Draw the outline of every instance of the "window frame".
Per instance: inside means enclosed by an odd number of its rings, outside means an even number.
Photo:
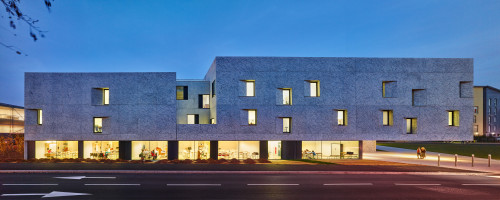
[[[110,96],[109,92],[109,88],[103,88],[102,90],[103,94],[102,105],[109,105],[109,94]]]
[[[335,111],[337,111],[337,125],[340,126],[347,126],[347,110],[343,109],[339,109]],[[339,121],[339,116],[343,116],[342,117],[342,122]],[[341,111],[343,113],[340,115]]]
[[[199,95],[198,104],[198,108],[203,109],[210,109],[210,95],[208,94],[201,94]],[[208,107],[205,107],[204,98],[205,95],[207,98],[208,103]]]
[[[292,118],[290,117],[282,117],[282,125],[283,125],[282,129],[283,133],[291,133],[292,129]],[[285,129],[285,120],[288,120],[288,129],[286,132]]]
[[[186,118],[187,116],[186,121],[187,119],[186,124],[199,124],[199,115],[197,114],[188,114],[187,113]],[[193,116],[193,123],[189,123],[189,120],[190,116]]]
[[[307,80],[308,83],[309,81],[309,97],[315,97],[320,97],[320,80]],[[312,85],[314,84],[315,85],[315,89],[313,90]],[[313,91],[314,91],[315,95],[313,96]]]
[[[282,92],[282,105],[292,105],[292,89],[290,88],[281,88]],[[288,104],[285,103],[285,91],[288,91]]]
[[[188,100],[188,86],[176,86],[176,100]],[[179,94],[178,96],[179,91],[177,90],[180,88],[182,88],[182,94],[183,92],[182,98],[179,98]]]
[[[382,125],[385,126],[393,126],[393,110],[382,110]],[[387,119],[384,119],[384,114],[387,113],[386,115]],[[387,122],[385,125],[384,120],[387,120]]]
[[[406,134],[417,134],[417,118],[405,118],[406,124]],[[410,128],[409,129],[411,131],[408,131],[408,126],[408,124]],[[408,123],[409,122],[411,123]]]
[[[104,121],[104,117],[93,117],[93,133],[103,133],[103,127]],[[101,127],[100,125],[100,129],[99,131],[95,131],[97,130],[96,124],[96,120],[99,119],[100,119]]]
[[[244,80],[245,84],[245,96],[248,97],[255,97],[256,89],[256,87],[255,80]],[[252,90],[251,93],[253,93],[249,95],[249,85],[251,85]]]
[[[43,113],[42,109],[38,109],[36,110],[37,112],[37,125],[42,125],[43,123]]]
[[[248,125],[254,126],[257,125],[257,110],[255,109],[249,109],[247,110],[248,116]],[[250,120],[251,118],[251,112],[255,112],[254,113],[253,119],[254,117],[254,121],[252,124]]]

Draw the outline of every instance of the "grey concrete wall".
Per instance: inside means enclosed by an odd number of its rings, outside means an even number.
[[[199,95],[206,94],[210,95],[210,82],[202,80],[191,80],[187,81],[177,81],[177,86],[188,86],[188,100],[177,100],[177,124],[187,124],[187,114],[195,114],[199,115],[199,124],[209,124],[210,120],[210,109],[199,108]]]
[[[471,140],[472,120],[472,98],[460,98],[460,81],[473,81],[473,59],[362,58],[301,58],[279,57],[217,57],[215,61],[217,81],[217,113],[224,113],[218,115],[216,128],[203,129],[195,135],[191,133],[183,133],[183,138],[216,138],[222,140],[391,140]],[[289,106],[276,105],[276,92],[277,88],[292,88],[293,105]],[[255,80],[255,97],[240,97],[239,80]],[[304,80],[320,80],[321,97],[307,97],[304,85]],[[288,134],[275,132],[278,117],[292,117],[292,133]],[[244,117],[241,113],[245,109],[257,109],[257,126],[241,125]],[[397,81],[393,98],[382,98],[382,81]],[[447,125],[447,110],[460,110],[460,127],[451,127]],[[411,135],[405,133],[405,118],[414,117],[418,119],[418,133]],[[336,109],[348,109],[348,126],[338,126],[336,123]],[[424,89],[423,106],[412,106],[412,89]],[[394,126],[382,126],[382,110],[394,110]]]
[[[25,73],[25,106],[26,110],[25,139],[29,141],[38,140],[176,140],[176,104],[175,95],[176,77],[175,73]],[[110,105],[92,105],[92,88],[109,88],[110,94]],[[93,134],[93,117],[108,117],[105,121],[102,134]],[[43,109],[43,125],[36,125],[36,112],[30,112],[30,109]]]

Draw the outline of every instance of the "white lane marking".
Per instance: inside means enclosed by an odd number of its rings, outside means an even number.
[[[468,186],[500,186],[500,184],[463,184],[461,185]]]
[[[247,184],[247,186],[297,186],[300,184]]]
[[[53,178],[64,179],[78,180],[85,179],[114,179],[117,177],[94,177],[78,176],[71,176],[67,177],[55,177]]]
[[[60,185],[58,184],[3,184],[1,185],[8,186],[47,186],[52,185],[52,186],[56,185]]]
[[[91,195],[93,194],[85,193],[79,193],[67,192],[53,191],[50,193],[30,193],[12,194],[3,194],[0,196],[42,196],[42,198],[60,197],[69,196],[74,196],[87,195]]]
[[[221,186],[221,184],[167,184],[167,186]]]
[[[142,184],[85,184],[83,185],[90,186],[139,186]]]
[[[438,186],[442,184],[423,183],[421,184],[415,184],[407,183],[409,184],[399,183],[395,183],[396,186]]]
[[[329,184],[324,184],[322,185],[329,186],[358,186],[373,185],[373,183],[331,183]]]

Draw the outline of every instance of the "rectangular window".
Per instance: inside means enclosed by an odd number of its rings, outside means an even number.
[[[42,117],[43,114],[41,109],[37,110],[37,123],[38,125],[42,125],[42,123],[43,115]]]
[[[210,99],[210,95],[199,95],[199,108],[210,108],[210,102],[209,104]]]
[[[110,89],[107,88],[103,89],[103,105],[109,105],[109,90]]]
[[[212,89],[211,87],[212,91],[212,97],[216,96],[215,95],[215,79],[212,83]]]
[[[176,99],[179,100],[187,100],[188,98],[188,86],[177,86],[176,89]]]
[[[210,121],[211,124],[216,124],[215,119],[213,118],[211,118]]]
[[[491,116],[488,116],[488,124],[491,124]]]
[[[313,97],[319,97],[320,95],[320,84],[319,80],[311,80],[309,81],[310,95],[308,96]]]
[[[291,131],[291,118],[287,117],[281,119],[283,119],[283,133],[290,133]]]
[[[425,104],[425,90],[423,89],[413,89],[412,92],[412,106],[424,106]]]
[[[477,114],[478,114],[478,106],[474,106],[474,113]]]
[[[94,133],[102,133],[103,118],[99,117],[94,117],[94,126],[93,124],[94,129]]]
[[[393,111],[391,110],[384,110],[382,111],[383,115],[382,114],[383,119],[382,121],[384,126],[392,126],[393,124]]]
[[[451,126],[459,126],[459,111],[455,111],[457,110],[453,111],[448,111],[448,125]]]
[[[347,124],[347,110],[337,110],[337,121],[339,126],[346,126]]]
[[[488,101],[488,106],[491,106],[492,99],[490,97]]]
[[[282,89],[283,101],[283,105],[290,105],[292,104],[291,97],[291,89]]]
[[[255,96],[255,81],[251,80],[247,80],[245,81],[246,83],[246,96]]]
[[[257,119],[257,114],[256,116],[257,111],[255,110],[248,110],[248,125],[256,125],[257,122],[256,117]]]
[[[199,124],[199,115],[195,114],[188,114],[187,117],[187,124]]]
[[[382,94],[383,98],[391,98],[395,97],[395,93],[397,82],[395,81],[383,81],[382,84]]]
[[[409,134],[416,134],[417,128],[417,119],[415,118],[407,118],[406,121],[406,133]]]
[[[473,118],[473,123],[477,123],[477,120],[475,114]]]

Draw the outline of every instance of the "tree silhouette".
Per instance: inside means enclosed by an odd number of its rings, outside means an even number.
[[[5,11],[8,19],[10,28],[15,29],[17,28],[17,24],[24,23],[28,25],[29,29],[29,34],[32,39],[36,42],[39,37],[44,38],[45,37],[44,33],[47,31],[43,31],[40,27],[36,26],[36,24],[39,20],[34,19],[28,15],[22,12],[19,6],[21,0],[0,0],[5,7]],[[12,45],[6,44],[0,41],[1,45],[11,50],[20,55],[27,55],[23,53],[18,49]],[[44,3],[49,12],[51,11],[52,3],[55,0],[44,0]],[[18,36],[15,33],[14,36]]]

